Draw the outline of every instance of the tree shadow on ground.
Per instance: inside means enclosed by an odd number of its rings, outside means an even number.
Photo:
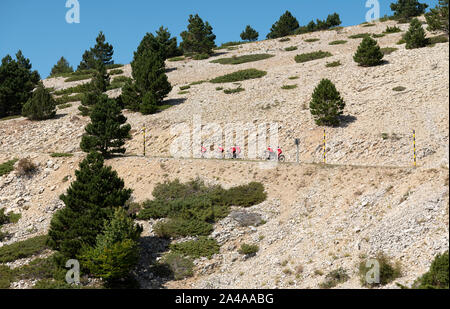
[[[165,73],[169,73],[173,71],[176,71],[178,69],[175,67],[171,68],[167,68],[165,69]]]
[[[146,288],[163,289],[166,282],[173,280],[173,273],[168,267],[157,262],[157,258],[161,257],[164,253],[168,251],[170,240],[152,236],[140,237],[140,258],[135,276],[137,280],[141,283],[141,288]]]
[[[179,105],[183,103],[188,99],[185,98],[178,98],[174,99],[171,99],[164,101],[164,105],[168,105],[173,106]]]
[[[344,115],[340,116],[341,123],[336,127],[345,128],[349,126],[349,125],[357,120],[357,117],[350,115]]]

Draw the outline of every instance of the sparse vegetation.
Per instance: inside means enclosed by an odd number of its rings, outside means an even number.
[[[211,80],[211,83],[224,83],[237,82],[252,79],[260,78],[266,75],[267,73],[268,72],[258,70],[256,69],[245,69],[247,70],[242,70],[229,74],[223,76],[217,77]]]
[[[379,283],[373,282],[375,283],[367,283],[366,278],[367,273],[371,270],[371,268],[367,268],[366,264],[372,265],[366,262],[369,260],[365,259],[360,263],[359,268],[359,273],[362,286],[370,287],[383,286],[393,281],[397,278],[401,276],[401,265],[397,262],[393,263],[388,256],[383,253],[378,253],[374,259],[378,262],[379,268]],[[374,280],[377,278],[371,278]]]
[[[303,41],[310,43],[316,42],[321,40],[317,38],[308,38],[310,39],[306,39]]]
[[[398,92],[400,92],[406,90],[406,87],[400,86],[396,86],[398,87],[395,87],[391,90]]]
[[[345,40],[336,40],[331,42],[330,41],[329,45],[340,45],[345,44],[348,42]]]
[[[340,61],[339,60],[337,61],[332,62],[328,63],[327,61],[326,67],[330,68],[337,67],[342,65]]]
[[[286,90],[290,90],[294,89],[298,87],[298,85],[285,85],[281,87],[281,89]]]
[[[216,59],[210,62],[213,63],[217,63],[226,65],[228,64],[232,65],[236,65],[249,62],[252,62],[264,60],[275,56],[268,54],[253,54],[252,55],[234,56],[236,57]]]
[[[16,242],[12,244],[0,247],[0,263],[6,263],[14,261],[18,259],[25,258],[38,254],[49,248],[46,243],[49,236],[45,235],[43,236],[39,236],[27,239],[28,240]]]
[[[171,251],[185,256],[194,258],[205,257],[211,258],[215,254],[219,253],[220,246],[215,239],[210,238],[204,237],[200,237],[196,240],[173,244],[170,245],[170,249]]]
[[[449,252],[448,251],[437,255],[433,261],[428,272],[423,275],[416,280],[413,285],[413,288],[420,289],[449,289]]]
[[[363,39],[367,37],[368,37],[372,36],[368,33],[360,33],[362,34],[357,34],[349,36],[348,38],[353,39],[358,39],[362,38]]]
[[[329,57],[333,56],[332,55],[330,52],[318,51],[317,52],[307,53],[302,54],[298,55],[295,57],[295,61],[298,63],[302,63],[315,60],[324,58]]]
[[[388,34],[402,32],[402,31],[399,27],[395,26],[392,27],[388,26],[387,26],[386,30],[382,33]]]
[[[37,166],[28,158],[23,158],[18,161],[16,170],[17,170],[18,175],[23,176],[29,176],[33,174],[37,169]]]
[[[318,285],[322,289],[328,289],[333,288],[340,284],[345,282],[350,278],[346,270],[342,268],[338,268],[338,269],[332,271],[326,275],[325,280],[325,281]]]
[[[14,160],[10,160],[1,164],[0,165],[0,177],[8,174],[14,170],[14,164],[19,160],[17,159],[12,159]]]
[[[285,51],[294,51],[298,49],[298,47],[296,46],[291,46],[286,48],[285,47]]]
[[[257,245],[255,245],[243,243],[238,251],[239,253],[243,255],[252,256],[256,254],[259,250],[259,246]]]
[[[229,89],[225,89],[224,92],[226,94],[233,94],[238,93],[244,91],[245,91],[245,89],[241,87],[237,87],[239,88]]]

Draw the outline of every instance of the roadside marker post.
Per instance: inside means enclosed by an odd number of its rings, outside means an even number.
[[[324,129],[323,147],[323,163],[326,164],[326,130]]]
[[[143,154],[145,158],[146,155],[146,128],[144,124],[143,131]]]
[[[417,163],[416,148],[416,132],[417,131],[413,130],[413,143],[414,159],[414,167],[417,167]]]
[[[296,159],[297,164],[299,164],[299,148],[300,140],[301,139],[297,138],[295,140],[295,145],[297,146]]]

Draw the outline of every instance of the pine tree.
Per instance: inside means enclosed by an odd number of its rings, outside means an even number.
[[[80,255],[80,259],[83,266],[88,269],[90,273],[97,277],[102,278],[108,282],[115,281],[126,278],[138,262],[139,254],[139,249],[137,241],[142,231],[142,227],[134,224],[133,220],[129,217],[123,208],[120,208],[115,211],[114,215],[110,221],[105,223],[103,234],[98,235],[95,247],[85,247]]]
[[[106,40],[105,36],[101,30],[96,39],[96,45],[88,50],[86,50],[82,57],[82,60],[78,66],[77,70],[85,70],[96,69],[99,61],[106,66],[115,63],[112,59],[114,52],[113,46],[105,42]]]
[[[368,36],[363,38],[363,40],[359,46],[354,56],[354,61],[358,63],[359,65],[364,66],[375,66],[381,64],[384,56],[376,40]]]
[[[426,9],[428,6],[427,4],[421,3],[417,0],[399,0],[395,3],[391,3],[390,7],[391,9],[394,13],[394,17],[399,18],[409,19],[409,18],[418,16],[424,14]]]
[[[155,39],[163,46],[164,50],[164,59],[166,59],[182,55],[182,51],[178,48],[177,42],[177,38],[175,37],[171,37],[171,33],[167,29],[162,26],[156,31],[156,35]]]
[[[326,22],[327,27],[328,29],[330,28],[339,26],[342,22],[341,22],[339,14],[335,13],[333,14],[328,16]]]
[[[3,58],[0,67],[0,118],[7,116],[21,114],[23,105],[31,98],[33,90],[41,79],[37,71],[31,71],[32,66],[29,59],[25,58],[20,50],[16,55],[16,60],[13,60],[10,54]]]
[[[122,100],[124,104],[124,107],[130,110],[135,112],[139,112],[140,110],[141,100],[140,95],[134,82],[129,81],[125,83],[125,84],[122,88]]]
[[[180,46],[185,53],[190,53],[207,54],[211,55],[215,46],[215,41],[216,37],[213,33],[213,29],[207,21],[204,23],[197,13],[196,16],[190,15],[188,22],[189,22],[188,27],[187,25],[188,30],[181,33],[180,35],[183,40],[180,45]]]
[[[258,39],[259,35],[259,33],[249,25],[247,25],[245,29],[241,34],[240,36],[242,40],[247,41],[255,41]]]
[[[92,50],[94,58],[96,61],[100,61],[102,63],[106,66],[107,65],[114,64],[114,62],[112,59],[114,52],[113,46],[108,43],[105,42],[106,40],[105,36],[101,30],[96,40],[96,44]]]
[[[86,50],[83,55],[82,57],[82,61],[80,63],[77,68],[77,71],[94,69],[96,66],[97,65],[92,50]]]
[[[330,80],[326,79],[322,79],[318,86],[315,89],[312,95],[312,99],[310,103],[310,111],[314,118],[317,125],[334,126],[339,125],[340,121],[340,115],[342,115],[345,107],[345,102],[341,97],[334,84]]]
[[[89,85],[89,90],[85,92],[80,104],[79,109],[83,116],[88,116],[90,112],[91,107],[95,105],[99,100],[100,96],[105,92],[110,84],[110,77],[106,69],[105,65],[101,62],[97,62],[96,68],[97,68],[91,81]]]
[[[111,167],[105,166],[103,157],[97,153],[91,153],[80,163],[79,170],[75,171],[76,180],[70,186],[66,193],[60,197],[66,206],[58,211],[52,218],[49,231],[49,245],[67,258],[75,259],[83,246],[95,246],[97,236],[104,230],[105,220],[108,220],[113,214],[115,208],[124,206],[126,202],[131,196],[131,190],[125,189],[123,180],[118,177],[117,172],[113,171]]]
[[[434,8],[430,10],[430,12],[425,14],[426,19],[428,26],[428,31],[442,31],[449,35],[449,0],[439,0],[439,5]]]
[[[428,41],[425,35],[425,31],[422,26],[421,22],[416,18],[412,19],[409,29],[406,33],[405,32],[404,39],[406,42],[406,49],[412,49],[424,47],[427,45]]]
[[[80,146],[83,151],[88,152],[97,151],[101,153],[104,157],[108,157],[116,153],[125,153],[125,148],[121,147],[125,144],[125,140],[130,138],[129,132],[131,128],[130,124],[125,124],[127,119],[123,115],[120,108],[113,99],[109,99],[106,95],[101,95],[96,103],[91,110],[90,115],[91,123],[88,124],[85,129],[86,132],[83,136]]]
[[[56,103],[49,91],[45,87],[41,81],[38,85],[37,89],[33,92],[32,96],[23,107],[22,111],[22,115],[26,117],[31,120],[43,120],[53,118],[56,114]]]
[[[164,59],[160,52],[156,52],[150,47],[146,49],[141,47],[136,53],[135,51],[134,59],[131,64],[132,70],[133,82],[125,85],[122,91],[122,99],[126,107],[134,111],[139,111],[144,114],[150,114],[156,112],[158,106],[162,105],[163,100],[172,89],[172,87],[165,73],[165,64]]]
[[[268,39],[273,39],[290,35],[294,34],[295,32],[299,27],[299,23],[295,17],[288,11],[286,11],[280,18],[272,27],[269,34],[267,36]]]
[[[71,73],[73,72],[73,68],[72,68],[67,60],[63,57],[61,57],[58,61],[56,65],[52,68],[50,75],[50,77],[52,77],[58,75],[58,74]]]

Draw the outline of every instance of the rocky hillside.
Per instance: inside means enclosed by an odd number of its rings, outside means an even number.
[[[167,62],[168,76],[173,88],[166,102],[173,106],[158,114],[146,116],[128,111],[124,113],[132,127],[133,138],[127,144],[126,156],[108,161],[133,191],[133,200],[139,202],[150,199],[153,187],[159,182],[169,179],[189,180],[197,176],[209,183],[217,183],[227,187],[255,181],[262,181],[268,193],[268,200],[245,211],[258,214],[266,223],[257,227],[241,225],[230,216],[217,224],[213,235],[221,245],[221,252],[210,259],[197,259],[195,277],[186,280],[166,282],[148,271],[149,261],[157,256],[163,244],[153,240],[153,221],[144,222],[143,246],[149,254],[148,260],[142,259],[138,274],[142,287],[195,288],[317,288],[328,272],[340,267],[347,269],[351,279],[339,287],[360,288],[357,270],[361,257],[382,251],[402,263],[403,275],[397,282],[408,285],[428,268],[435,254],[448,250],[449,187],[448,180],[449,154],[449,43],[442,43],[420,49],[406,50],[404,45],[396,45],[403,33],[388,34],[377,39],[381,47],[393,47],[398,49],[385,56],[384,65],[371,68],[358,67],[352,57],[361,40],[348,37],[362,33],[380,34],[395,22],[389,21],[368,28],[363,25],[290,37],[290,41],[269,40],[241,45],[231,50],[223,49],[210,59]],[[53,213],[64,204],[57,197],[67,189],[83,156],[78,146],[89,119],[78,114],[78,101],[70,107],[59,110],[55,119],[34,123],[23,118],[0,121],[0,163],[16,158],[28,157],[39,166],[33,177],[23,177],[14,172],[0,178],[0,207],[22,215],[18,223],[3,226],[10,235],[0,246],[46,233]],[[169,131],[173,125],[185,122],[191,126],[195,115],[201,115],[202,124],[216,123],[224,127],[228,123],[279,123],[280,142],[289,161],[295,161],[294,138],[300,138],[300,165],[288,162],[263,170],[259,162],[186,159],[171,158],[170,145],[176,137]],[[315,125],[308,109],[312,91],[323,77],[333,81],[346,102],[345,121],[339,128],[327,128],[328,165],[321,166],[323,129]],[[238,83],[245,91],[227,95],[216,87],[237,88],[233,83],[220,85],[207,82],[215,77],[249,68],[268,71],[263,78]],[[264,53],[275,56],[265,60],[235,65],[224,65],[210,62],[219,58]],[[293,61],[296,55],[320,50],[331,52],[331,57],[303,63]],[[245,242],[258,244],[260,249],[256,256],[246,259],[237,254],[238,245]],[[69,88],[88,81],[65,83],[63,77],[44,80],[45,86],[57,90]],[[145,125],[150,131],[146,158],[142,157],[142,136],[140,130]],[[418,167],[413,169],[412,130],[416,130]],[[56,152],[73,153],[73,157],[51,158],[50,154]],[[326,67],[327,62],[341,61],[340,67]],[[125,65],[123,75],[131,76],[131,66]],[[295,84],[297,88],[285,91],[282,86]],[[330,45],[335,40],[346,40],[346,44]],[[179,87],[192,84],[185,94]],[[111,90],[109,94],[116,97],[121,90]],[[400,23],[400,27],[404,32],[409,25]],[[296,46],[298,50],[286,51],[289,46]],[[30,282],[14,286],[28,287]],[[400,91],[392,90],[400,86],[405,88]]]

